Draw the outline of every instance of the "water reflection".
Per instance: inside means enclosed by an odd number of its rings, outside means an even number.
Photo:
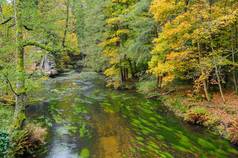
[[[96,73],[83,73],[81,74],[72,74],[68,76],[57,78],[47,82],[42,94],[49,102],[49,115],[44,116],[50,119],[52,124],[48,150],[46,158],[104,158],[120,158],[124,157],[133,158],[156,158],[158,157],[165,158],[233,158],[238,157],[238,153],[237,149],[224,140],[211,134],[205,130],[196,127],[192,127],[175,118],[175,116],[162,107],[160,102],[146,99],[142,96],[135,93],[131,93],[119,91],[115,91],[104,88],[102,80]]]

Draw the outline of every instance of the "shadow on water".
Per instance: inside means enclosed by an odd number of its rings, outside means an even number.
[[[163,107],[159,101],[145,99],[144,97],[139,94],[112,90],[104,88],[103,77],[91,72],[78,74],[74,73],[46,81],[43,88],[36,97],[42,98],[43,102],[35,106],[28,107],[28,115],[35,120],[44,124],[48,127],[50,131],[47,149],[45,153],[40,156],[43,158],[129,158],[201,158],[234,158],[238,157],[238,150],[227,141],[215,136],[200,128],[187,125],[177,118]]]

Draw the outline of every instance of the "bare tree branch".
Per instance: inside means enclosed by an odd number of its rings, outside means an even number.
[[[0,25],[3,25],[9,22],[13,19],[13,17],[9,17],[9,18],[5,20],[2,22],[0,22]]]
[[[22,26],[28,31],[32,31],[33,29],[25,25]]]
[[[5,73],[4,75],[5,79],[9,86],[11,91],[13,92],[15,96],[19,96],[19,94],[14,90],[12,85],[7,75]]]

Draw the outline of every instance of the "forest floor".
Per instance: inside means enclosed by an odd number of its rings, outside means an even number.
[[[225,104],[221,99],[220,93],[214,93],[210,102],[206,101],[203,99],[192,96],[190,90],[184,91],[176,90],[176,92],[170,94],[162,97],[164,102],[166,106],[178,116],[181,117],[186,121],[190,123],[199,125],[204,126],[211,130],[213,132],[220,135],[235,144],[238,144],[238,96],[233,92],[228,91],[224,92],[224,96],[226,100]]]

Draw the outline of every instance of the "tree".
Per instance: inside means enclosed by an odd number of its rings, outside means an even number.
[[[8,57],[11,53],[16,55],[17,62],[15,63],[13,58],[9,59],[5,59],[1,60],[1,77],[7,86],[12,92],[15,96],[16,100],[16,104],[15,108],[14,119],[12,129],[19,129],[23,128],[26,119],[25,114],[26,98],[28,87],[29,73],[27,69],[26,64],[27,54],[31,51],[36,51],[36,48],[53,54],[57,54],[62,56],[62,54],[70,52],[77,52],[77,45],[72,41],[76,39],[71,37],[75,36],[74,32],[73,27],[69,27],[69,23],[72,23],[73,19],[72,12],[70,15],[70,2],[66,3],[65,23],[65,29],[62,31],[59,26],[62,19],[58,16],[62,13],[57,8],[53,13],[52,10],[47,10],[54,7],[52,1],[43,3],[35,1],[30,1],[14,0],[12,4],[8,2],[3,3],[1,6],[1,18],[0,32],[4,35],[0,40],[4,43],[1,43],[2,46],[0,50]],[[43,7],[44,5],[48,5],[48,8]],[[16,45],[9,44],[11,43],[16,43]],[[14,71],[16,65],[16,74]],[[61,37],[62,41],[58,39]],[[9,63],[10,60],[14,61]],[[6,14],[9,17],[5,17]],[[49,11],[51,11],[49,15]],[[7,73],[12,72],[14,73]]]
[[[17,81],[16,99],[15,111],[14,115],[13,128],[16,129],[21,129],[23,126],[23,121],[24,121],[26,116],[25,115],[26,96],[25,79],[25,70],[24,55],[25,55],[24,51],[24,47],[22,45],[23,40],[23,35],[22,28],[23,30],[22,17],[22,1],[20,0],[15,0],[13,1],[14,5],[14,18],[15,22],[16,40],[17,46],[16,50],[17,58],[17,73],[18,73],[17,77]]]
[[[149,64],[150,66],[150,73],[163,77],[164,85],[168,82],[170,82],[177,78],[180,78],[189,80],[193,80],[195,90],[199,91],[200,87],[203,87],[204,93],[207,100],[210,100],[208,92],[209,84],[217,84],[223,101],[225,101],[223,93],[223,84],[229,80],[225,81],[223,71],[228,71],[226,68],[235,67],[234,44],[234,40],[228,40],[230,39],[234,39],[234,34],[232,35],[230,30],[232,29],[237,19],[235,8],[229,9],[223,9],[223,7],[228,5],[226,2],[195,1],[191,2],[187,1],[162,1],[153,1],[151,7],[151,11],[161,27],[158,37],[155,41],[155,46],[152,52],[152,58]],[[233,71],[234,86],[236,87],[236,76]],[[229,2],[230,6],[235,6],[235,2]]]

